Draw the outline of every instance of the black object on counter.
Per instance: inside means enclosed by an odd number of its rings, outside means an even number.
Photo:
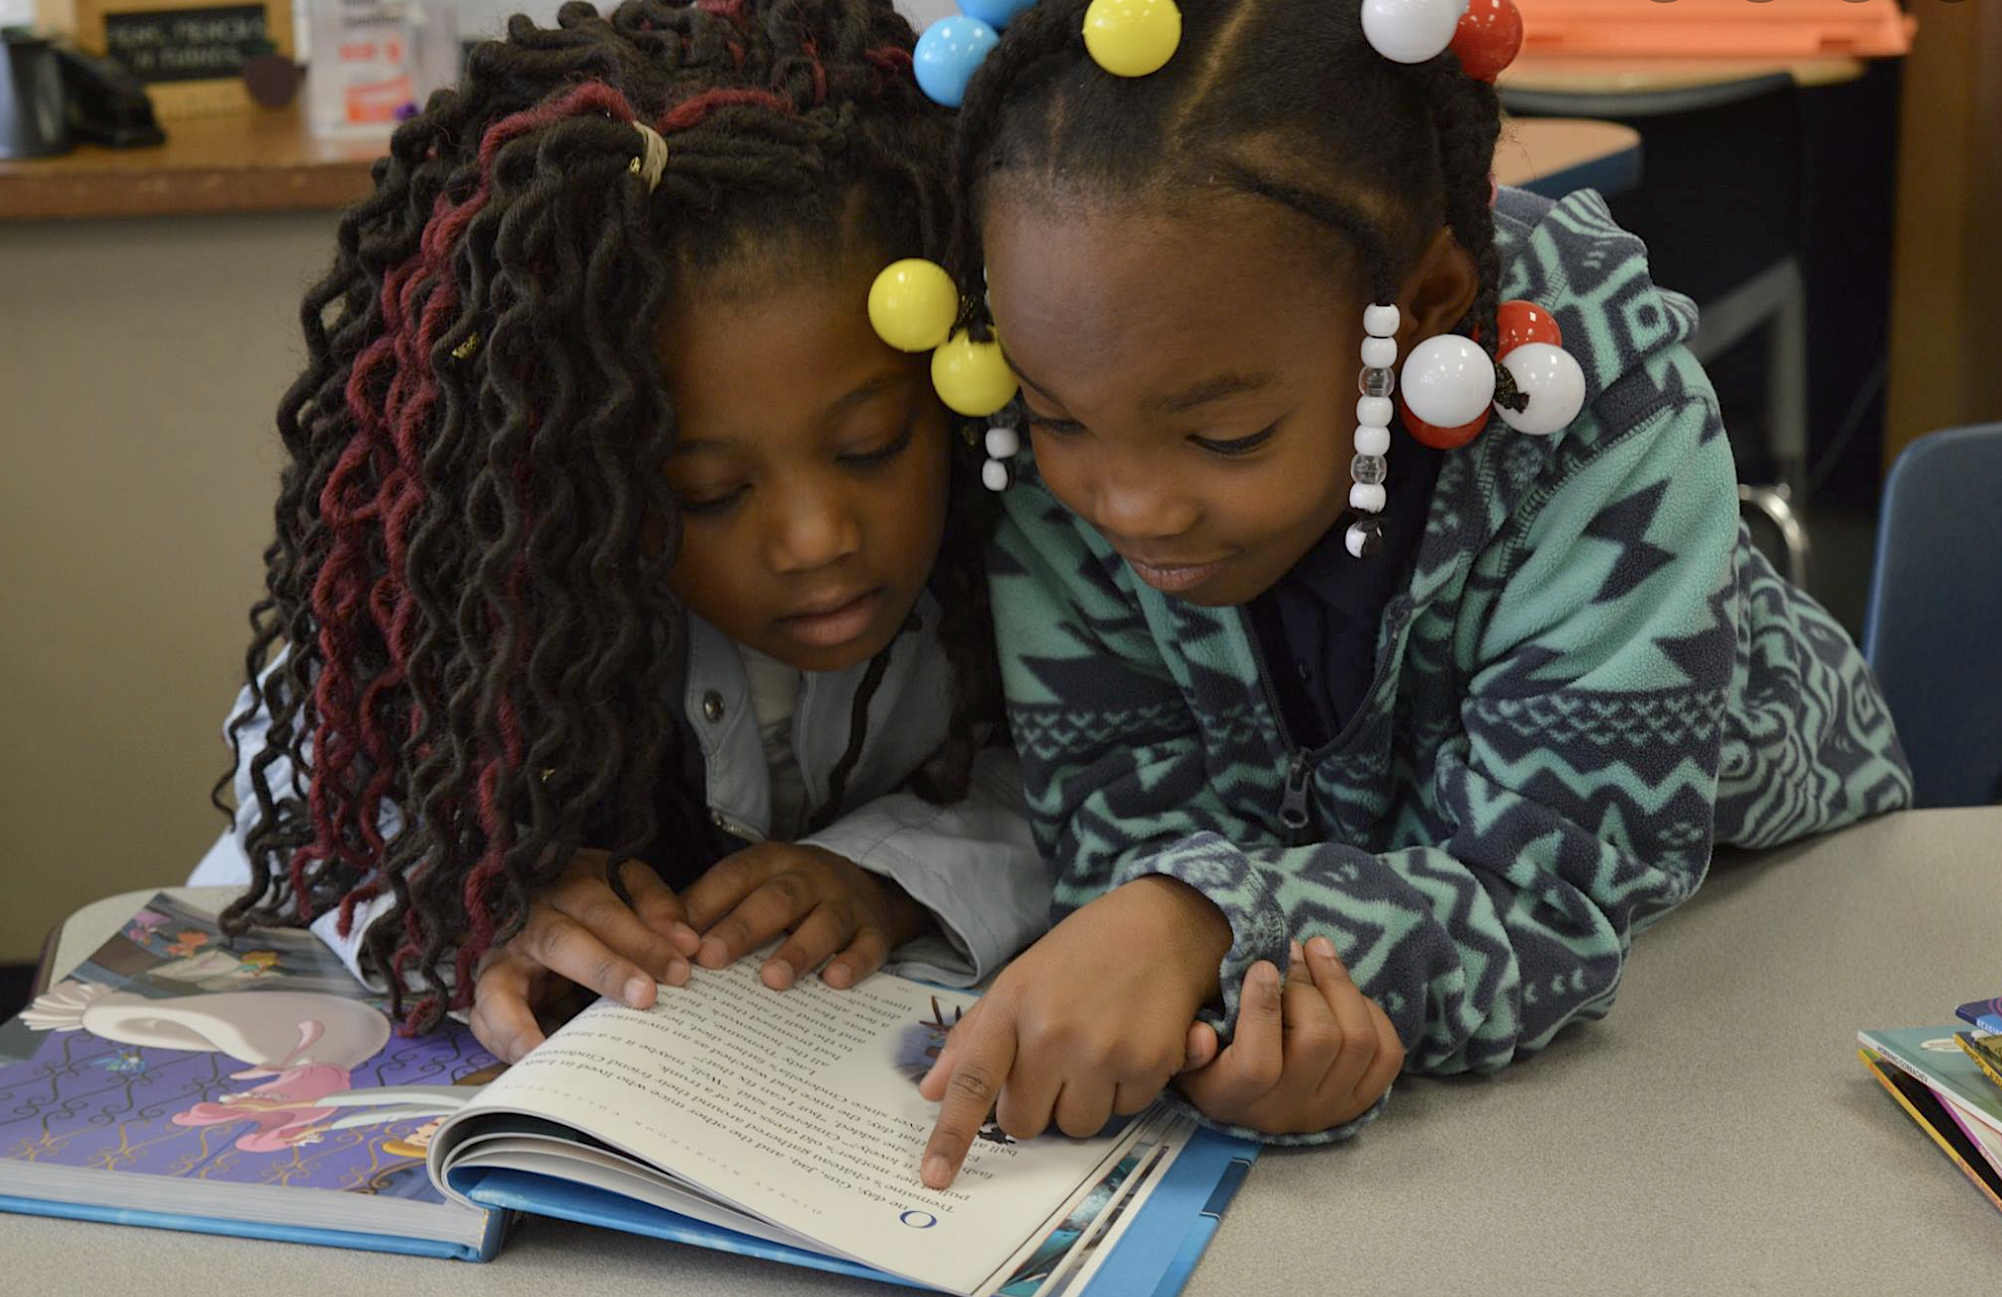
[[[120,64],[59,46],[56,53],[63,66],[63,78],[68,98],[68,114],[71,131],[78,139],[111,147],[136,147],[162,144],[166,140],[142,83]]]
[[[62,154],[73,148],[61,64],[52,42],[20,31],[0,32],[0,158],[31,158]]]
[[[107,60],[90,56],[22,30],[0,31],[0,159],[38,158],[66,153],[80,140],[118,148],[157,145],[165,139],[143,85],[122,67]]]

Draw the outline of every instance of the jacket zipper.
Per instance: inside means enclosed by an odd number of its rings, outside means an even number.
[[[764,842],[766,837],[756,830],[721,811],[712,808],[710,812],[711,820],[715,827],[727,834],[753,845]]]
[[[1272,716],[1283,746],[1289,753],[1287,772],[1283,783],[1279,817],[1288,846],[1305,846],[1312,838],[1312,813],[1309,796],[1313,757],[1309,750],[1296,744],[1289,732],[1278,694],[1271,681],[1271,672],[1255,628],[1241,608],[1239,614],[1241,628],[1250,647],[1259,676],[1260,687]]]

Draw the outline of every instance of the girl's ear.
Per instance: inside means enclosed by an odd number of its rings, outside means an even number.
[[[1405,281],[1400,294],[1400,327],[1397,335],[1399,356],[1405,355],[1420,341],[1449,331],[1471,309],[1480,291],[1479,272],[1472,256],[1458,243],[1449,229],[1442,227]]]

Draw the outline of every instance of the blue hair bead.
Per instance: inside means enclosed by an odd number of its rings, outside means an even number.
[[[998,44],[999,36],[993,26],[977,18],[961,15],[940,19],[929,26],[917,41],[913,57],[915,76],[923,92],[934,101],[946,107],[959,108],[971,76],[982,61]]]
[[[959,0],[959,6],[966,15],[986,23],[998,31],[1033,5],[1036,0]]]

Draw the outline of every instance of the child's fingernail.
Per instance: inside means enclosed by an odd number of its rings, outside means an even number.
[[[792,983],[794,976],[794,971],[788,961],[775,958],[766,963],[764,970],[764,978],[766,985],[776,989],[782,989]]]
[[[1323,936],[1315,936],[1309,943],[1311,948],[1316,955],[1332,958],[1336,954],[1330,938]]]
[[[697,954],[698,961],[711,965],[722,962],[727,962],[727,949],[720,939],[712,937],[701,941]]]
[[[685,986],[689,979],[690,974],[688,966],[684,961],[677,959],[670,963],[662,980],[670,986]]]
[[[1277,988],[1279,979],[1277,970],[1273,965],[1267,962],[1262,961],[1252,968],[1252,976],[1255,982],[1260,989],[1273,990]]]
[[[700,937],[692,927],[682,922],[675,922],[670,926],[668,938],[676,947],[687,953],[699,947]]]
[[[651,988],[651,984],[645,978],[633,977],[626,982],[624,989],[624,996],[629,1005],[636,1008],[640,1006],[642,1000]]]
[[[1289,951],[1290,958],[1296,962],[1303,960],[1305,956],[1301,943],[1296,939],[1290,942]]]
[[[932,1154],[925,1159],[922,1171],[922,1177],[927,1184],[933,1187],[942,1187],[947,1181],[950,1175],[948,1160],[942,1155]]]

